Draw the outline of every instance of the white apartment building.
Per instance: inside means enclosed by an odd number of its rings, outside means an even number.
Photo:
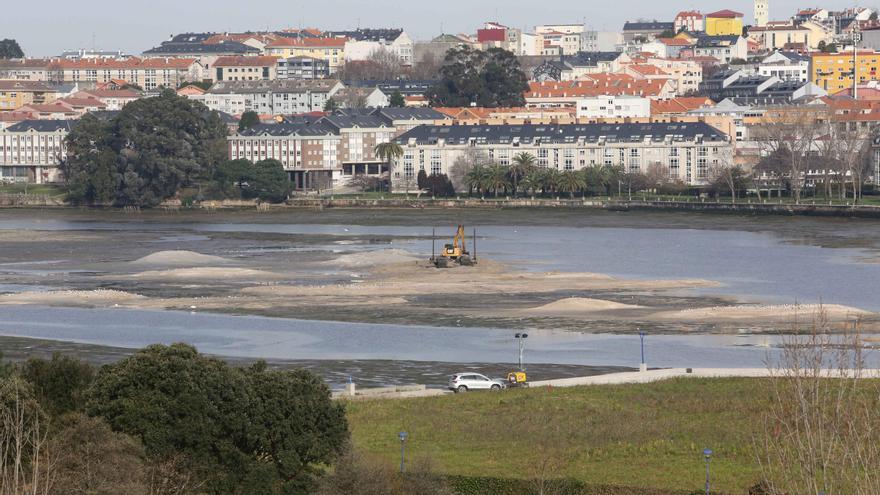
[[[600,96],[585,98],[578,100],[576,108],[578,118],[592,119],[605,118],[646,118],[651,116],[650,99],[637,96],[622,95],[616,96],[602,95]]]
[[[405,188],[422,169],[428,174],[447,173],[457,160],[476,150],[483,153],[490,159],[502,165],[509,165],[516,153],[527,152],[536,157],[537,167],[563,171],[576,170],[599,165],[613,166],[622,165],[628,172],[645,172],[653,163],[667,168],[670,178],[692,185],[704,185],[708,183],[711,168],[732,159],[733,149],[729,136],[702,122],[685,123],[600,124],[543,125],[419,126],[397,138],[396,142],[404,148],[404,154],[392,163],[391,177],[393,187]]]
[[[322,111],[328,99],[344,87],[338,80],[286,80],[264,81],[235,81],[216,83],[205,94],[188,96],[190,98],[202,102],[211,109],[235,115],[239,115],[246,111],[252,111],[265,115],[291,115]]]
[[[39,183],[58,182],[62,178],[57,166],[67,157],[65,140],[75,121],[63,120],[26,120],[0,130],[0,182],[24,182]]]

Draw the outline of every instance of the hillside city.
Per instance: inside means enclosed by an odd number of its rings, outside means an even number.
[[[540,25],[528,31],[486,21],[471,34],[443,34],[426,41],[413,40],[404,29],[382,27],[330,32],[318,28],[234,33],[180,33],[137,55],[93,49],[70,50],[50,58],[31,58],[9,39],[0,62],[0,181],[43,184],[64,182],[62,164],[68,160],[68,135],[85,114],[109,121],[130,103],[171,90],[216,112],[229,128],[227,153],[230,160],[279,161],[295,192],[351,191],[366,185],[396,192],[425,189],[417,174],[447,177],[452,187],[432,188],[432,193],[499,190],[466,177],[475,164],[509,167],[516,156],[539,169],[560,172],[541,179],[532,191],[570,193],[587,187],[568,173],[604,167],[629,189],[698,193],[716,189],[766,197],[808,194],[858,200],[864,188],[880,183],[880,146],[871,139],[880,115],[880,22],[874,9],[853,7],[840,11],[806,8],[773,21],[767,0],[757,0],[748,16],[735,10],[670,12],[669,19],[628,21],[616,32],[594,31],[579,23]],[[783,149],[802,149],[803,158],[785,160]],[[390,155],[379,151],[382,143],[399,144]],[[486,77],[486,67],[497,71],[504,84]],[[775,133],[787,128],[784,144]]]
[[[77,6],[51,1],[0,7],[0,47],[0,495],[880,495],[880,9],[869,7],[792,6],[795,0],[720,0],[661,4],[632,0],[613,5],[567,0],[531,5],[501,0],[422,2],[335,0],[328,2],[90,2]],[[299,28],[248,27],[263,18],[281,25],[299,17]],[[606,16],[625,17],[618,30],[595,30]],[[469,32],[443,32],[451,16]],[[66,46],[89,31],[93,46]],[[361,27],[360,14],[388,22]],[[522,20],[562,23],[511,27]],[[639,18],[663,8],[662,18]]]

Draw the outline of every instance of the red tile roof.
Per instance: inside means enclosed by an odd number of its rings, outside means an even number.
[[[658,41],[668,46],[689,46],[693,44],[691,40],[684,38],[659,38]]]
[[[196,59],[192,58],[166,58],[160,57],[143,59],[135,57],[121,60],[111,59],[86,59],[78,60],[58,59],[52,60],[51,65],[63,69],[79,69],[84,70],[93,69],[116,70],[159,69],[175,69],[184,70],[189,68],[196,63]]]
[[[703,14],[699,11],[682,11],[677,14],[676,19],[682,19],[692,17],[696,18],[701,19],[703,18]]]
[[[741,13],[726,9],[709,14],[706,15],[707,18],[732,18],[743,17],[743,14]]]
[[[605,95],[616,96],[621,95],[648,96],[655,96],[660,95],[669,79],[637,79],[627,74],[597,74],[587,76],[582,80],[559,82],[530,82],[530,88],[525,94],[525,98],[546,98],[587,97]]]
[[[674,114],[683,113],[706,106],[714,105],[711,99],[703,97],[680,97],[667,100],[655,100],[651,101],[651,115],[662,114]]]

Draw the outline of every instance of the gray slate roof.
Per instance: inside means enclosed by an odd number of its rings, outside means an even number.
[[[543,143],[571,143],[583,138],[589,142],[597,142],[601,136],[608,142],[642,142],[648,135],[654,140],[660,141],[669,136],[679,140],[692,141],[700,134],[707,141],[728,141],[728,136],[711,126],[702,122],[690,123],[600,124],[542,125],[443,126],[419,126],[397,138],[399,144],[407,144],[410,139],[415,139],[418,144],[431,144],[442,138],[449,144],[465,145],[473,138],[485,144],[510,144],[515,136],[521,143],[528,144],[539,141]]]
[[[6,132],[26,132],[32,130],[39,132],[54,132],[61,130],[70,131],[77,121],[69,120],[24,120],[6,128]]]

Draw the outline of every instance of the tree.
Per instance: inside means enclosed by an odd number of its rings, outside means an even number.
[[[102,367],[90,392],[87,413],[104,418],[113,429],[140,438],[147,454],[154,463],[172,463],[172,471],[207,481],[204,489],[210,493],[256,492],[248,488],[260,485],[284,486],[287,493],[302,493],[302,487],[310,484],[315,464],[329,464],[344,441],[347,429],[341,405],[331,402],[329,389],[307,371],[287,372],[269,372],[262,363],[247,369],[234,368],[219,360],[200,355],[191,346],[177,344],[170,346],[154,345],[116,363]]]
[[[432,174],[424,179],[424,183],[425,187],[432,196],[450,197],[455,195],[455,188],[446,174]]]
[[[417,186],[420,190],[424,189],[428,187],[428,175],[424,169],[420,169],[417,175]]]
[[[397,89],[392,94],[389,99],[389,105],[392,107],[405,107],[406,105],[405,99],[401,93]]]
[[[494,190],[494,195],[497,199],[500,190],[506,190],[510,186],[510,182],[508,179],[508,167],[496,164],[491,166],[486,170],[487,174],[485,178],[485,188]]]
[[[63,418],[60,430],[54,436],[51,442],[51,449],[56,452],[55,467],[55,489],[51,493],[59,495],[83,495],[119,493],[138,495],[146,495],[150,492],[147,482],[147,462],[143,447],[134,437],[115,432],[102,419],[89,417],[80,413],[76,413]]]
[[[765,116],[765,122],[755,128],[754,133],[755,138],[760,144],[765,155],[774,155],[779,158],[784,158],[784,177],[788,180],[795,202],[799,203],[804,185],[809,162],[809,157],[814,145],[819,129],[820,116],[815,110],[807,109],[784,109],[770,112]]]
[[[15,39],[4,39],[0,41],[0,59],[13,59],[24,58],[24,54],[21,48]]]
[[[859,323],[841,332],[829,323],[825,311],[820,309],[806,329],[799,325],[794,330],[794,335],[783,342],[781,357],[767,365],[772,377],[770,406],[763,416],[763,430],[756,441],[767,493],[774,494],[816,493],[864,495],[880,493],[880,431],[876,412],[880,404],[880,385],[865,368],[864,342],[859,332]]]
[[[389,142],[377,144],[374,150],[376,156],[386,161],[399,159],[403,154],[403,148],[398,144],[394,142]]]
[[[248,410],[249,437],[255,440],[255,452],[260,460],[265,459],[277,474],[277,478],[284,480],[287,491],[312,492],[321,465],[330,464],[342,450],[348,438],[348,428],[343,406],[331,399],[329,390],[321,378],[306,370],[282,371],[267,370],[265,363],[260,362],[243,371],[252,403]]]
[[[59,164],[67,189],[67,200],[73,204],[104,205],[111,205],[115,202],[118,176],[116,168],[116,156],[110,146],[110,125],[89,114],[85,114],[71,131],[66,138],[68,157]]]
[[[468,189],[469,194],[474,189],[467,183],[467,177],[471,170],[478,166],[487,166],[491,164],[487,154],[482,150],[473,148],[469,148],[459,155],[458,155],[449,170],[449,178],[455,190],[461,191]]]
[[[572,170],[565,170],[559,175],[558,186],[558,190],[561,192],[565,192],[569,193],[571,199],[574,199],[575,192],[583,191],[587,185],[582,174],[580,174]]]
[[[55,353],[49,361],[33,358],[25,362],[21,370],[21,376],[32,385],[36,398],[43,409],[53,417],[57,417],[63,414],[83,409],[85,405],[87,390],[94,380],[95,372],[91,365],[65,355]]]
[[[70,201],[74,203],[154,206],[175,195],[180,188],[212,176],[217,165],[225,159],[227,129],[216,113],[210,111],[202,104],[177,95],[173,90],[165,90],[160,96],[138,100],[128,105],[109,123],[104,123],[93,117],[85,117],[68,136],[68,160],[61,166],[68,183]]]
[[[242,189],[242,196],[247,199],[255,199],[275,203],[279,203],[285,201],[292,190],[288,175],[280,161],[273,159],[267,159],[253,164],[250,168],[250,174],[247,181],[249,187]]]
[[[749,185],[749,179],[748,175],[740,165],[722,161],[710,168],[709,173],[710,186],[716,191],[725,189],[730,192],[732,204],[736,202],[738,192],[743,190]]]
[[[0,495],[17,495],[27,493],[44,493],[52,488],[53,471],[51,453],[48,447],[48,419],[36,400],[30,385],[19,377],[13,376],[0,381]]]
[[[515,155],[512,160],[510,168],[510,173],[513,184],[514,193],[516,193],[518,189],[518,180],[530,173],[535,167],[537,160],[531,153],[526,152],[522,152]]]
[[[230,198],[240,198],[244,197],[244,189],[249,186],[249,181],[253,174],[252,170],[253,164],[249,161],[245,159],[238,159],[234,160],[228,160],[220,164],[217,168],[215,172],[214,180],[223,195]]]
[[[252,128],[261,123],[260,122],[259,115],[253,111],[245,111],[241,116],[238,127],[239,131]]]
[[[500,107],[521,106],[525,105],[524,92],[528,90],[528,80],[515,56],[511,52],[498,48],[491,48],[487,50],[475,50],[467,46],[450,49],[447,53],[444,65],[440,72],[441,81],[427,92],[432,106],[469,106],[473,104],[484,107]]]
[[[328,98],[325,102],[323,109],[324,112],[333,112],[339,109],[339,105],[337,101],[333,98]]]

